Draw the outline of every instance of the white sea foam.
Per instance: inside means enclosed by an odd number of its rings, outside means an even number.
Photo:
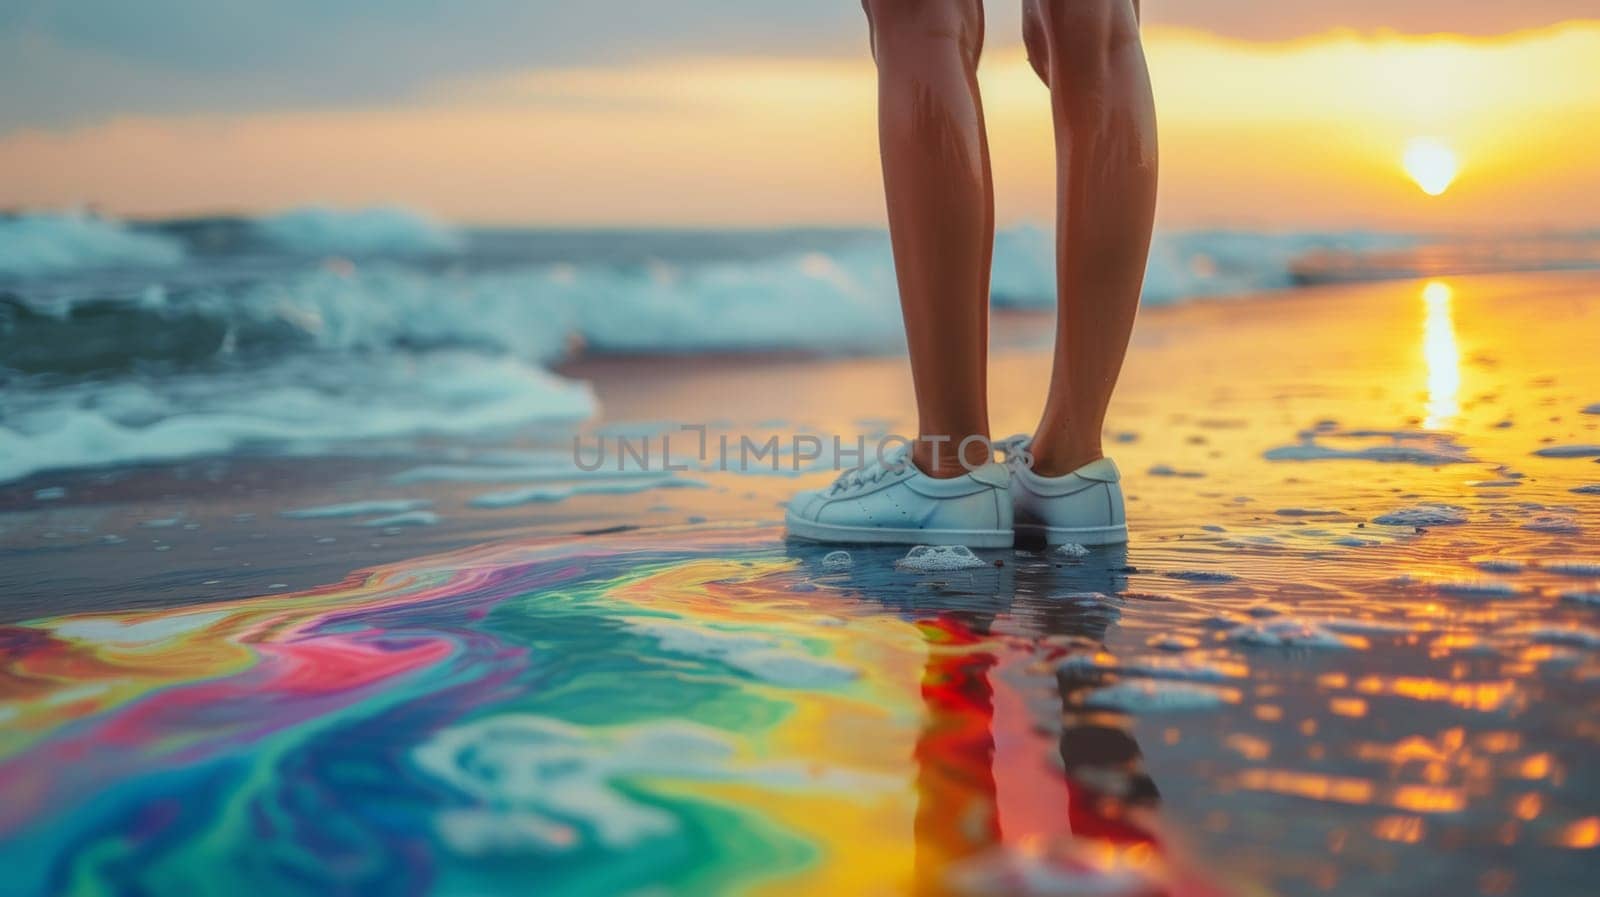
[[[300,452],[350,440],[432,433],[463,433],[546,420],[578,420],[591,414],[595,405],[588,388],[513,359],[439,352],[422,365],[402,356],[325,359],[295,355],[266,368],[230,370],[39,389],[15,388],[0,393],[0,483],[42,470],[193,458],[252,446]]]
[[[375,499],[294,509],[280,512],[280,516],[289,519],[345,518],[381,514],[396,514],[429,508],[433,504],[430,500],[410,499]]]
[[[68,212],[0,217],[0,276],[28,277],[114,266],[164,267],[178,264],[185,256],[182,244],[164,236],[133,231],[119,222],[87,214]]]
[[[1311,621],[1287,617],[1280,617],[1260,622],[1242,625],[1228,632],[1226,637],[1232,641],[1250,646],[1269,647],[1333,649],[1349,647],[1349,643],[1331,631]]]
[[[1190,682],[1167,680],[1126,679],[1090,692],[1083,701],[1087,706],[1121,710],[1133,713],[1175,712],[1208,709],[1239,701],[1240,694],[1236,689]]]
[[[1221,230],[1198,230],[1182,232],[1158,232],[1153,239],[1143,285],[1142,301],[1152,305],[1166,305],[1192,297],[1234,295],[1293,287],[1295,264],[1309,253],[1336,251],[1354,252],[1404,248],[1415,244],[1415,237],[1364,232],[1322,233],[1271,233]],[[1022,307],[1053,307],[1055,290],[1054,233],[1048,228],[1027,225],[1005,229],[995,235],[993,293],[999,304]]]
[[[533,503],[556,503],[581,495],[616,495],[633,494],[656,489],[702,487],[706,484],[702,481],[676,477],[663,477],[659,475],[651,478],[592,479],[563,486],[540,486],[482,494],[471,499],[469,505],[481,508],[502,508]]]
[[[345,210],[314,206],[291,210],[254,221],[254,227],[261,237],[279,247],[298,253],[347,255],[437,253],[458,249],[462,241],[452,230],[415,211],[399,208],[376,208]]]
[[[534,465],[462,464],[426,465],[406,470],[390,477],[390,482],[399,485],[438,482],[487,484],[494,483],[545,483],[593,479],[615,480],[636,478],[649,480],[660,479],[664,476],[660,469],[650,470],[629,466],[620,470],[609,467],[588,471],[577,466],[571,454],[554,456]],[[579,457],[586,462],[592,460],[586,454]]]
[[[1508,583],[1484,580],[1463,580],[1437,583],[1435,589],[1444,594],[1462,597],[1491,598],[1503,598],[1515,596],[1518,592],[1516,587]]]
[[[1475,460],[1468,451],[1447,435],[1430,433],[1358,431],[1343,433],[1335,431],[1303,432],[1297,444],[1269,449],[1263,455],[1269,461],[1290,461],[1358,460],[1385,463],[1404,463],[1431,466],[1470,462]],[[1341,437],[1354,441],[1347,445],[1328,445],[1324,440]],[[1378,444],[1368,444],[1376,439]]]
[[[1558,575],[1583,578],[1591,578],[1600,579],[1600,562],[1576,561],[1546,561],[1540,563],[1540,569]]]
[[[414,510],[377,518],[361,522],[361,526],[372,528],[384,528],[430,526],[438,524],[442,518],[437,513],[427,510]]]

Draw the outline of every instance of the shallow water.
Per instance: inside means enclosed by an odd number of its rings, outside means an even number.
[[[475,496],[516,486],[477,477],[407,478],[416,456],[345,486],[276,489],[245,502],[259,517],[233,522],[238,504],[163,499],[101,508],[72,505],[89,487],[64,480],[8,524],[12,547],[78,514],[125,515],[128,544],[55,538],[50,571],[126,577],[101,611],[0,627],[0,855],[25,893],[280,892],[462,893],[977,893],[1588,894],[1599,848],[1600,636],[1600,466],[1573,447],[1600,444],[1600,359],[1592,350],[1600,314],[1592,279],[1488,278],[1326,291],[1318,296],[1145,317],[1110,425],[1129,491],[1133,541],[1125,550],[976,552],[989,566],[927,573],[898,564],[906,550],[786,546],[770,524],[653,525],[672,519],[770,520],[781,496],[826,477],[693,472],[708,488],[570,497],[520,510],[474,507]],[[682,372],[600,395],[615,423],[722,416],[731,430],[782,417],[824,431],[880,414],[905,392],[897,360],[746,368]],[[542,538],[403,560],[332,586],[221,601],[194,558],[222,537],[263,564],[271,550],[372,533],[333,513],[363,500],[436,512],[442,521],[383,538],[402,547],[473,522],[583,528],[648,522],[640,532]],[[1044,359],[1035,351],[1003,348],[994,362],[997,431],[1025,428]],[[148,557],[177,558],[159,581],[126,574]],[[11,569],[40,571],[37,555],[13,548]]]

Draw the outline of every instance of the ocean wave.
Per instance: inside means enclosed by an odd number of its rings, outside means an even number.
[[[1298,265],[1307,258],[1333,254],[1355,255],[1402,250],[1417,245],[1418,236],[1361,231],[1285,233],[1204,229],[1157,233],[1152,240],[1141,300],[1151,306],[1169,305],[1195,298],[1250,294],[1293,287],[1300,283]],[[1003,230],[996,235],[992,289],[993,302],[1000,307],[1047,309],[1055,305],[1054,236],[1049,230],[1025,225]]]
[[[293,356],[265,365],[55,385],[13,384],[0,393],[0,483],[46,470],[167,461],[221,454],[257,446],[278,451],[318,452],[357,440],[431,434],[460,434],[513,427],[537,421],[579,420],[593,415],[595,404],[589,388],[512,358],[442,351],[422,357],[400,354],[326,356],[315,353]]]
[[[183,245],[177,241],[160,235],[138,232],[119,222],[80,212],[65,212],[0,216],[0,276],[31,277],[89,269],[122,266],[166,267],[178,264],[185,256]]]
[[[898,350],[904,342],[888,240],[869,236],[846,245],[767,257],[614,264],[567,262],[526,265],[425,267],[390,258],[285,269],[270,277],[220,278],[215,283],[171,289],[158,284],[122,295],[89,289],[64,297],[58,292],[0,298],[0,368],[33,373],[104,371],[153,362],[195,364],[229,353],[473,346],[540,362],[556,361],[577,347],[606,354],[662,354],[771,350],[837,354]],[[1156,244],[1144,301],[1158,306],[1196,295],[1279,288],[1291,283],[1290,263],[1300,253],[1339,239],[1276,238],[1207,232],[1161,237]],[[1021,226],[997,236],[994,299],[997,307],[1048,308],[1054,303],[1053,250],[1048,232]],[[1345,245],[1378,239],[1345,236]]]
[[[453,252],[463,247],[462,238],[455,231],[415,211],[394,207],[353,210],[338,210],[320,205],[291,210],[257,220],[253,224],[258,235],[270,244],[292,252],[313,255],[399,255]]]
[[[589,413],[588,392],[549,373],[547,366],[581,352],[624,355],[780,351],[827,355],[900,351],[904,344],[891,246],[881,230],[764,232],[452,230],[406,210],[337,211],[310,207],[264,218],[202,218],[131,225],[83,214],[29,215],[0,220],[0,482],[49,468],[164,460],[231,451],[261,442],[285,444],[498,426]],[[1366,233],[1279,234],[1209,230],[1157,234],[1152,248],[1143,301],[1149,305],[1286,288],[1303,279],[1296,266],[1313,254],[1404,253],[1418,238]],[[1055,303],[1054,233],[1045,228],[1018,225],[996,234],[992,299],[999,308],[1048,309]]]
[[[558,360],[580,346],[592,352],[624,354],[791,350],[838,354],[895,349],[904,342],[890,272],[851,259],[812,253],[755,264],[728,262],[683,266],[662,263],[631,269],[562,265],[469,274],[428,272],[387,263],[331,266],[266,282],[200,288],[174,293],[155,287],[135,295],[37,303],[0,297],[0,369],[34,374],[112,372],[155,363],[193,367],[223,356],[258,357],[308,350],[339,352],[470,347],[541,363]]]

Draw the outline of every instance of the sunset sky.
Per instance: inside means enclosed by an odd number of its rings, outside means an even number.
[[[0,17],[0,208],[93,205],[131,215],[268,210],[309,203],[408,205],[453,220],[489,223],[667,225],[880,224],[883,220],[865,20],[855,0],[684,0],[595,4],[516,0],[281,2],[9,0]],[[1162,143],[1161,220],[1167,226],[1370,227],[1438,230],[1600,226],[1600,18],[1592,0],[1261,2],[1257,0],[1146,0],[1146,47],[1157,95]],[[1046,93],[1022,57],[1016,0],[991,4],[982,76],[1002,222],[1050,218],[1053,173]],[[1460,173],[1432,197],[1406,171],[1408,148],[1413,162],[1444,157]]]

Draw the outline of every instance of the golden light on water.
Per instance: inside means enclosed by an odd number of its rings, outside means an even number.
[[[1423,287],[1422,296],[1425,307],[1422,350],[1426,371],[1427,385],[1426,415],[1423,425],[1424,429],[1435,430],[1444,427],[1459,414],[1459,396],[1461,384],[1461,355],[1456,335],[1453,314],[1453,290],[1443,281],[1430,281]]]
[[[1431,196],[1438,196],[1445,192],[1459,173],[1459,162],[1454,151],[1442,142],[1434,138],[1421,137],[1409,141],[1403,154],[1403,164],[1407,173],[1423,192]]]

